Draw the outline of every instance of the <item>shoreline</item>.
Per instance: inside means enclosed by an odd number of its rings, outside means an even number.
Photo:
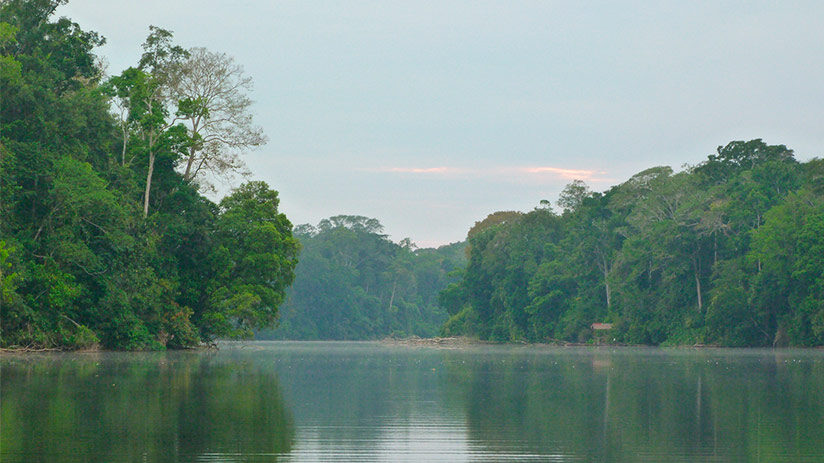
[[[583,347],[598,348],[638,348],[661,349],[691,349],[702,350],[706,349],[775,350],[824,350],[824,346],[786,346],[778,347],[770,346],[752,347],[713,345],[702,344],[684,345],[661,345],[602,343],[595,344],[587,343],[578,343],[558,341],[552,342],[497,342],[462,336],[424,338],[414,336],[402,338],[385,337],[381,339],[351,340],[346,341],[336,340],[277,340],[277,342],[331,342],[376,343],[387,346],[418,348],[458,349],[485,346],[511,346],[557,348],[579,348]],[[42,348],[34,347],[12,347],[0,348],[0,355],[14,355],[63,353],[72,354],[89,354],[107,352],[129,352],[134,353],[157,352],[177,352],[220,351],[220,343],[238,343],[243,344],[259,342],[269,342],[273,340],[233,340],[219,341],[214,344],[204,344],[193,347],[181,349],[149,350],[134,350],[106,349],[98,345],[81,349]]]
[[[463,336],[423,338],[414,336],[406,338],[398,338],[386,337],[376,342],[386,345],[416,347],[461,348],[479,346],[513,346],[536,347],[560,347],[629,348],[674,349],[694,349],[699,350],[710,349],[769,350],[824,350],[824,346],[731,346],[703,344],[659,345],[612,343],[580,343],[559,341],[541,342],[512,341],[500,342],[482,340]]]
[[[203,351],[218,350],[218,346],[211,344],[202,344],[197,346],[178,349],[144,350],[106,349],[99,345],[96,345],[79,349],[72,349],[55,347],[45,348],[26,346],[28,347],[10,347],[0,348],[0,355],[7,354],[36,354],[59,353],[76,354],[112,352],[146,353],[149,352],[172,352],[195,351]]]
[[[463,336],[423,338],[415,336],[404,338],[387,337],[377,341],[382,344],[398,346],[456,348],[479,346],[513,346],[546,347],[626,347],[637,348],[641,347],[650,348],[726,348],[753,349],[762,349],[765,347],[738,347],[707,345],[703,344],[670,346],[635,344],[607,343],[579,343],[559,341],[549,342],[537,342],[515,341],[499,342],[482,340]]]

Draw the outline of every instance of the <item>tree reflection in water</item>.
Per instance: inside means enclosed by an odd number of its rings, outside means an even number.
[[[251,363],[237,362],[232,358],[200,352],[168,352],[164,353],[108,353],[13,356],[2,359],[0,450],[3,462],[71,462],[198,461],[218,459],[222,461],[277,461],[278,456],[290,451],[294,435],[293,418],[284,405],[276,375]]]
[[[824,414],[824,364],[820,353],[809,351],[788,351],[617,349],[559,349],[547,351],[511,350],[507,354],[445,355],[449,373],[444,379],[452,400],[463,402],[471,441],[488,452],[556,455],[591,461],[820,461],[824,456],[824,441],[820,437]]]
[[[475,346],[454,350],[396,347],[373,343],[256,343],[219,351],[146,354],[111,353],[0,357],[2,405],[0,412],[0,461],[7,462],[163,461],[198,462],[349,461],[510,461],[717,462],[760,461],[783,462],[824,461],[824,441],[820,436],[824,415],[824,353],[813,351],[569,348],[521,346]]]

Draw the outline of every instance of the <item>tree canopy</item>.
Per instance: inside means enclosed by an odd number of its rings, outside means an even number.
[[[562,216],[542,206],[526,214],[496,213],[485,221],[496,225],[472,228],[468,238],[469,261],[461,282],[450,285],[440,295],[441,304],[452,315],[442,330],[444,334],[465,334],[493,340],[561,341],[574,342],[601,341],[646,344],[706,344],[735,346],[820,345],[824,343],[824,230],[821,225],[824,203],[820,158],[800,164],[786,146],[753,141],[734,141],[720,148],[700,164],[677,173],[668,167],[651,167],[603,193],[593,192],[581,181],[572,182],[561,195]],[[590,328],[594,322],[609,322],[614,327],[605,335]]]
[[[179,123],[199,114],[220,112],[203,101],[196,109],[172,89],[173,69],[209,52],[198,49],[195,54],[173,44],[171,31],[151,27],[140,63],[105,81],[93,51],[104,39],[66,18],[51,19],[61,0],[9,0],[0,4],[0,346],[80,348],[98,344],[110,348],[137,349],[192,346],[219,337],[247,336],[254,329],[272,325],[287,286],[292,282],[299,247],[286,217],[278,211],[278,193],[259,181],[239,186],[217,205],[198,193],[199,183],[185,173],[190,154],[203,151],[204,136]],[[221,156],[220,147],[211,147],[210,156]],[[249,109],[244,99],[239,112]]]
[[[258,333],[258,338],[307,339],[374,339],[389,336],[435,336],[448,315],[438,304],[438,292],[456,278],[453,273],[463,267],[465,261],[463,242],[434,249],[417,249],[409,238],[395,244],[382,234],[383,227],[378,220],[361,216],[341,215],[322,220],[317,226],[303,225],[296,227],[295,235],[303,245],[294,285],[288,290],[287,302],[282,307],[279,329]]]

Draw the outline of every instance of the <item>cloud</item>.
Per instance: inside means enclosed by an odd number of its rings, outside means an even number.
[[[548,177],[553,180],[573,180],[578,179],[589,182],[597,183],[612,182],[614,179],[604,177],[608,172],[589,169],[573,169],[549,166],[515,167],[503,166],[483,168],[461,168],[441,166],[433,167],[386,167],[358,169],[369,172],[426,175],[437,175],[457,177],[486,178],[490,177],[512,181],[530,180],[534,182],[544,180]]]
[[[605,171],[600,171],[584,169],[571,169],[547,166],[539,166],[535,167],[527,167],[517,169],[523,173],[540,175],[541,174],[548,174],[568,180],[576,180],[576,179],[598,183],[614,181],[614,179],[602,177],[608,173]]]

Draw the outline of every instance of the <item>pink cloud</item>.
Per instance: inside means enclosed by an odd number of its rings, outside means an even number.
[[[477,168],[472,169],[441,166],[435,167],[387,167],[368,169],[362,169],[368,171],[386,173],[416,174],[427,175],[455,175],[475,177],[487,177],[506,178],[512,181],[520,181],[525,178],[539,181],[547,176],[568,180],[580,179],[588,182],[599,183],[608,182],[613,180],[605,177],[606,172],[586,169],[572,169],[548,166],[520,167],[499,167]]]
[[[538,166],[536,167],[530,167],[519,169],[523,172],[529,174],[551,174],[562,178],[571,180],[580,179],[580,180],[596,182],[610,181],[611,179],[601,177],[607,173],[604,171],[599,171],[583,169],[572,169],[544,166]]]

